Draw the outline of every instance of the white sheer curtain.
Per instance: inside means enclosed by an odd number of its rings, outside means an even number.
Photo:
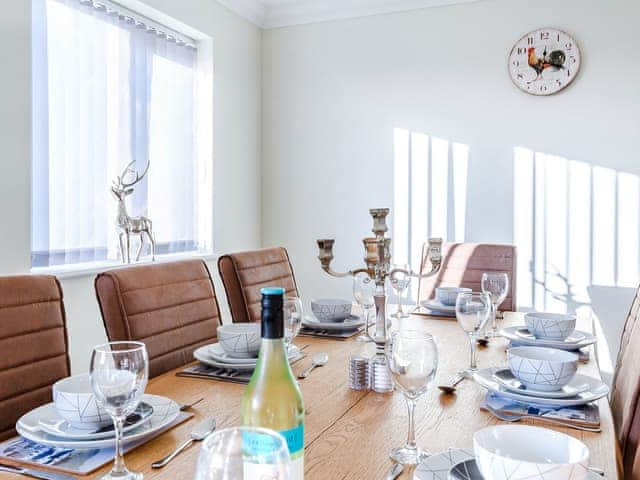
[[[118,258],[118,242],[115,228],[116,202],[110,192],[111,182],[132,159],[140,172],[150,159],[149,173],[128,199],[128,212],[130,216],[145,215],[153,221],[158,254],[209,248],[208,239],[198,239],[196,202],[198,167],[196,159],[196,49],[179,37],[118,11],[118,7],[88,0],[35,0],[33,7],[33,112],[32,267]]]

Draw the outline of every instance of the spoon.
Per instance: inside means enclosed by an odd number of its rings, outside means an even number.
[[[456,378],[452,384],[450,385],[441,385],[437,387],[444,393],[447,394],[451,394],[455,393],[456,389],[456,386],[460,383],[466,378],[464,375],[458,374]]]
[[[190,438],[179,446],[171,453],[163,458],[151,464],[152,468],[161,468],[165,466],[179,454],[190,446],[195,442],[203,440],[216,429],[216,419],[210,418],[199,423],[190,434]]]
[[[298,378],[301,379],[307,378],[311,372],[314,368],[324,366],[328,361],[328,354],[323,352],[315,354],[312,358],[312,363],[310,367],[309,367],[298,375]]]

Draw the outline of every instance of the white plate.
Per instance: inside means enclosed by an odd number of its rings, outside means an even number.
[[[418,465],[414,473],[413,480],[447,480],[449,477],[449,471],[456,465],[461,462],[474,458],[473,450],[451,449],[442,453],[430,456]]]
[[[588,391],[592,386],[591,377],[579,374],[575,375],[570,382],[559,390],[555,391],[539,391],[530,389],[524,386],[513,374],[509,368],[497,369],[494,373],[495,380],[507,389],[513,392],[533,397],[554,398],[565,398],[574,397],[579,394]]]
[[[193,354],[195,359],[207,365],[219,368],[230,369],[240,371],[249,371],[254,370],[257,362],[249,360],[250,363],[236,363],[232,364],[218,361],[213,358],[209,352],[209,346],[204,346],[195,350]]]
[[[61,448],[86,449],[100,449],[114,446],[114,439],[84,440],[72,440],[59,437],[43,432],[39,427],[39,420],[45,408],[53,404],[48,404],[30,411],[19,419],[16,425],[16,430],[21,436],[37,443]],[[154,395],[144,394],[141,400],[151,405],[154,410],[150,418],[143,424],[125,433],[123,440],[124,444],[141,439],[167,426],[177,417],[180,412],[178,404],[169,398]]]
[[[472,450],[456,449],[449,449],[448,451],[430,456],[418,465],[414,473],[413,480],[448,480],[450,470],[459,463],[471,459],[475,457]],[[587,480],[602,480],[602,477],[590,470],[587,475]]]
[[[434,311],[441,312],[453,313],[455,316],[455,306],[449,306],[445,305],[434,299],[429,300],[421,301],[421,305],[426,308]]]
[[[364,325],[364,318],[352,315],[342,322],[322,322],[312,316],[305,316],[302,321],[303,326],[311,329],[320,330],[329,330],[333,331],[352,330]]]
[[[560,407],[581,405],[593,402],[605,396],[609,393],[609,389],[607,385],[600,380],[590,377],[581,375],[582,378],[589,383],[589,389],[573,397],[567,398],[554,398],[534,397],[527,395],[516,393],[506,388],[495,379],[494,373],[503,368],[489,368],[482,369],[474,373],[473,377],[477,384],[490,391],[495,392],[504,397],[520,401],[529,404],[533,403],[541,405],[556,406]]]
[[[70,440],[94,440],[110,438],[114,438],[115,432],[112,426],[104,431],[83,430],[76,428],[60,416],[53,402],[43,406],[38,423],[38,427],[44,432],[62,438]],[[135,423],[125,424],[123,430],[125,433],[140,426],[151,418],[153,414],[153,407],[149,404],[145,402],[141,402],[135,412],[140,412],[141,407],[146,406],[146,413],[144,417],[138,419]]]
[[[213,360],[217,362],[227,364],[230,368],[234,365],[240,364],[241,365],[247,365],[252,364],[255,366],[257,362],[257,358],[247,358],[243,359],[232,357],[227,354],[219,343],[208,345],[207,355]],[[299,348],[294,345],[289,347],[288,355],[289,359],[293,358],[299,354]]]
[[[541,340],[537,339],[531,334],[526,335],[528,331],[525,326],[512,326],[501,330],[501,335],[510,340],[523,345],[540,346],[566,350],[577,350],[598,342],[597,337],[586,332],[575,330],[568,338],[563,341],[551,340]]]

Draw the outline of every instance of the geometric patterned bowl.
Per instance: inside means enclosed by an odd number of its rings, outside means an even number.
[[[89,374],[83,374],[62,379],[56,382],[53,386],[53,399],[56,409],[60,415],[72,425],[79,429],[93,430],[97,428],[111,424],[112,420],[105,410],[99,405],[93,393]]]
[[[476,432],[473,437],[474,451],[479,469],[485,479],[502,480],[584,480],[588,477],[589,450],[587,446],[578,439],[559,432],[543,428],[517,425],[501,425],[482,429]]]
[[[559,390],[571,381],[577,370],[578,356],[571,352],[551,348],[523,346],[510,348],[507,353],[509,369],[528,389],[547,392]]]
[[[322,322],[330,321],[335,322],[343,321],[350,316],[352,307],[352,302],[348,300],[336,299],[320,299],[320,300],[311,300],[311,308],[315,317]]]
[[[449,306],[455,306],[456,304],[457,296],[461,293],[471,293],[473,289],[462,287],[438,287],[435,289],[436,293],[436,300],[437,300],[444,305]]]
[[[230,356],[236,358],[257,358],[260,349],[261,341],[261,323],[230,323],[232,324],[222,325],[217,328],[218,341],[226,353]]]
[[[575,330],[576,322],[576,315],[535,312],[525,314],[525,322],[529,331],[538,339],[563,341]]]

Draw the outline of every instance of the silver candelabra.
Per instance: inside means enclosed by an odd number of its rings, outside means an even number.
[[[362,272],[366,272],[376,285],[374,300],[376,315],[375,331],[372,339],[376,344],[377,354],[383,354],[387,340],[387,327],[385,281],[387,277],[392,278],[398,273],[420,278],[432,276],[439,271],[441,263],[441,256],[442,238],[432,238],[428,240],[428,250],[427,255],[423,255],[422,263],[429,259],[431,266],[428,272],[423,272],[426,266],[422,264],[418,273],[401,269],[391,269],[391,255],[390,251],[391,239],[384,236],[388,230],[386,218],[389,213],[389,208],[376,208],[369,211],[373,219],[373,226],[372,231],[376,237],[363,238],[365,254],[364,260],[367,267],[352,270],[342,273],[332,270],[330,265],[333,259],[333,251],[334,239],[317,239],[321,268],[330,275],[336,277],[354,276]]]

